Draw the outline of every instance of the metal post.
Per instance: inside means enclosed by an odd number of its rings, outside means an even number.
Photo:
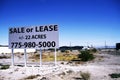
[[[26,68],[27,64],[27,60],[26,49],[24,49],[24,60],[25,64],[24,64]]]
[[[57,63],[57,61],[56,51],[56,47],[55,50],[55,55],[54,53],[55,59],[55,67]]]
[[[11,65],[14,66],[14,49],[10,49],[12,50],[11,55],[11,61],[12,61]]]
[[[40,68],[42,65],[42,50],[40,48]]]

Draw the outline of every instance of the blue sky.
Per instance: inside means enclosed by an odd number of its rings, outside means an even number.
[[[8,28],[11,27],[18,27],[27,26],[25,27],[39,25],[58,24],[59,26],[59,45],[61,46],[66,45],[70,45],[70,42],[72,46],[81,45],[85,46],[86,45],[100,46],[104,46],[105,40],[108,46],[113,46],[116,44],[114,43],[120,42],[120,0],[0,0],[0,44],[8,44]]]

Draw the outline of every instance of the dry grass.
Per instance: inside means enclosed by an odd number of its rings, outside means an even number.
[[[68,53],[64,53],[58,52],[57,55],[57,60],[60,61],[70,61],[77,58],[77,55],[75,54]],[[54,52],[49,53],[51,52],[48,53],[44,52],[46,53],[42,53],[42,60],[43,62],[50,61],[54,61]],[[32,61],[37,62],[39,62],[40,56],[40,54],[38,53],[35,54],[30,56],[29,59],[32,59]]]
[[[58,61],[70,61],[77,58],[77,55],[71,54],[62,53],[58,55],[57,58]]]

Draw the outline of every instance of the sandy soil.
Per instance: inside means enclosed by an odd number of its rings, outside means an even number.
[[[37,76],[33,79],[30,80],[82,80],[80,74],[82,72],[88,72],[90,75],[90,80],[120,80],[120,78],[112,78],[108,75],[114,73],[120,73],[120,55],[111,55],[114,54],[113,52],[109,53],[101,52],[101,54],[97,54],[94,56],[96,56],[95,60],[87,62],[88,63],[82,64],[77,64],[77,65],[73,63],[74,64],[67,64],[67,62],[64,62],[64,64],[61,64],[61,62],[58,62],[56,66],[53,65],[54,62],[50,62],[46,63],[48,65],[43,64],[41,68],[39,65],[39,63],[37,64],[32,64],[32,66],[31,67],[28,63],[28,67],[13,66],[15,67],[10,66],[10,68],[5,70],[0,70],[0,80],[26,80],[27,77],[33,75]],[[15,60],[16,64],[18,62],[23,63],[24,61],[24,59],[20,54],[18,59],[18,55],[16,55]],[[9,58],[7,59],[0,59],[0,64],[10,64],[11,59]],[[2,55],[4,54],[0,54],[0,56]],[[10,56],[9,53],[8,56]]]

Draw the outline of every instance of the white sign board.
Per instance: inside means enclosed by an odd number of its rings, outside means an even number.
[[[19,49],[23,49],[27,48],[25,49],[31,48],[42,49],[57,48],[59,47],[59,42],[58,29],[58,25],[45,25],[47,26],[42,26],[26,27],[21,27],[9,28],[9,48],[12,49],[12,48],[15,49],[13,48]]]

